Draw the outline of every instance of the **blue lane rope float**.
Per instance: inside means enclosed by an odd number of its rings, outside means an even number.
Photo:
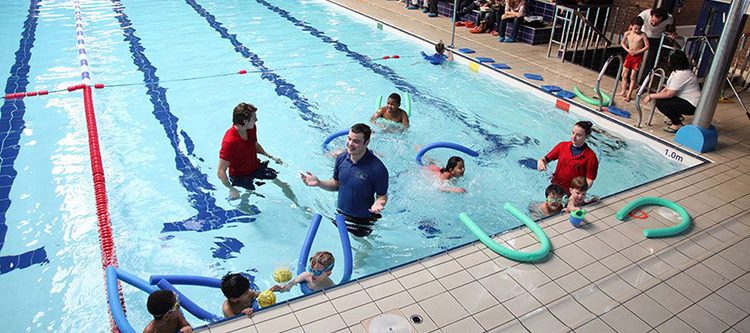
[[[526,226],[532,230],[539,240],[541,246],[538,250],[531,252],[523,252],[510,249],[501,245],[496,242],[476,225],[464,211],[458,217],[470,231],[484,244],[495,252],[509,259],[521,262],[529,262],[541,260],[546,257],[550,250],[550,243],[548,237],[544,232],[532,219],[509,203],[505,203],[504,209],[519,220],[523,222]]]
[[[493,68],[500,69],[511,69],[511,67],[504,63],[494,63],[491,65]]]
[[[647,229],[642,232],[646,238],[655,238],[672,236],[682,233],[690,227],[691,222],[691,218],[688,212],[680,205],[666,199],[654,197],[642,197],[634,200],[629,203],[619,211],[617,212],[616,217],[618,220],[623,221],[630,212],[644,205],[654,205],[666,207],[673,210],[679,214],[682,219],[677,225],[665,228]]]
[[[422,148],[418,153],[416,157],[416,161],[418,164],[423,166],[422,158],[425,153],[430,150],[437,148],[446,148],[455,150],[460,151],[469,155],[475,157],[479,156],[479,153],[471,149],[461,145],[455,143],[445,142],[435,142],[427,145]]]
[[[543,77],[541,75],[529,73],[524,73],[523,76],[528,79],[542,81],[543,79]]]
[[[335,139],[339,137],[347,135],[349,133],[349,129],[348,128],[336,132],[331,134],[327,137],[325,139],[322,144],[322,148],[324,152],[328,152],[328,144]]]
[[[350,280],[353,269],[352,261],[352,253],[350,239],[346,226],[346,222],[343,215],[337,213],[336,220],[336,224],[339,234],[344,256],[344,272],[342,278],[338,284],[339,285],[346,283]],[[307,267],[310,250],[322,219],[321,214],[315,214],[300,252],[297,267],[297,276],[305,271]],[[299,283],[302,292],[307,295],[315,293],[307,287],[306,282]]]

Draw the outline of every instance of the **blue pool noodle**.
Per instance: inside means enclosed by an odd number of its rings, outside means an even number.
[[[189,312],[198,318],[204,320],[213,322],[219,320],[217,316],[203,309],[174,287],[171,283],[164,279],[161,279],[157,284],[158,287],[163,290],[169,290],[179,295],[179,302],[182,307]]]
[[[129,323],[121,305],[117,283],[118,279],[118,274],[113,266],[108,266],[106,269],[106,282],[110,312],[115,323],[119,331],[123,333],[137,333]]]
[[[347,135],[349,131],[349,129],[345,129],[334,133],[325,138],[325,139],[322,144],[322,148],[324,152],[329,150],[328,149],[328,144],[333,140],[341,136]]]
[[[149,294],[159,290],[159,289],[151,285],[147,282],[141,279],[136,276],[126,272],[119,268],[115,269],[118,279],[131,285]]]
[[[216,278],[206,277],[201,276],[181,275],[152,275],[150,278],[150,283],[153,285],[158,284],[159,281],[163,279],[174,285],[187,285],[202,286],[216,288],[221,288],[221,280]]]
[[[435,142],[427,145],[422,148],[418,153],[416,157],[416,161],[419,165],[423,165],[422,160],[422,156],[428,151],[435,148],[447,148],[456,150],[467,154],[473,157],[478,157],[479,153],[471,149],[458,144],[447,142]]]
[[[337,225],[344,255],[344,273],[340,282],[339,285],[346,283],[350,280],[353,268],[352,261],[352,253],[350,241],[345,221],[343,215],[339,214],[336,217]],[[322,217],[320,214],[315,214],[302,247],[298,261],[297,270],[297,276],[306,270],[310,250],[320,224]],[[308,295],[314,293],[313,291],[308,288],[305,282],[299,283],[303,294]]]

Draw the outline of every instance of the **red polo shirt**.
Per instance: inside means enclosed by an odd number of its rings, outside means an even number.
[[[562,142],[555,146],[546,156],[548,161],[559,160],[557,164],[555,172],[553,176],[552,183],[561,186],[568,195],[570,191],[570,184],[573,178],[581,176],[591,180],[596,179],[598,170],[598,160],[596,155],[587,145],[584,149],[582,153],[574,157],[571,151],[572,141]]]
[[[257,124],[253,129],[247,130],[247,140],[241,137],[237,129],[233,126],[226,132],[222,142],[220,153],[220,158],[229,162],[229,176],[241,176],[248,175],[255,171],[259,168],[260,162],[257,156],[257,150],[256,146],[257,138],[256,134]]]

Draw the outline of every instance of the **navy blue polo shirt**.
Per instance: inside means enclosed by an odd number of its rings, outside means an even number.
[[[333,174],[333,178],[339,182],[338,197],[337,208],[351,217],[364,218],[370,218],[372,214],[369,210],[375,200],[375,194],[379,195],[383,195],[387,194],[388,184],[388,172],[384,164],[369,149],[366,154],[356,163],[352,163],[349,152],[344,152],[337,157]]]

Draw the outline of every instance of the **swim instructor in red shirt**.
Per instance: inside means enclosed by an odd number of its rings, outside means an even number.
[[[547,155],[538,160],[538,171],[546,171],[548,163],[555,160],[559,160],[557,164],[555,172],[552,179],[552,184],[556,184],[562,187],[566,194],[570,195],[570,184],[573,178],[578,177],[585,177],[590,189],[597,176],[598,168],[598,160],[596,155],[587,145],[585,141],[590,135],[593,124],[589,121],[580,121],[574,125],[571,134],[571,141],[561,142],[554,147]]]
[[[234,186],[242,187],[250,190],[254,190],[253,180],[258,179],[264,179],[275,180],[277,175],[276,171],[268,166],[268,161],[261,163],[256,154],[261,154],[273,160],[278,164],[282,163],[281,159],[274,157],[266,152],[257,140],[256,113],[257,109],[253,104],[241,103],[234,108],[233,115],[233,126],[225,134],[222,142],[217,175],[221,181],[230,191],[230,199],[239,198],[240,193]],[[230,172],[227,178],[227,168]]]

